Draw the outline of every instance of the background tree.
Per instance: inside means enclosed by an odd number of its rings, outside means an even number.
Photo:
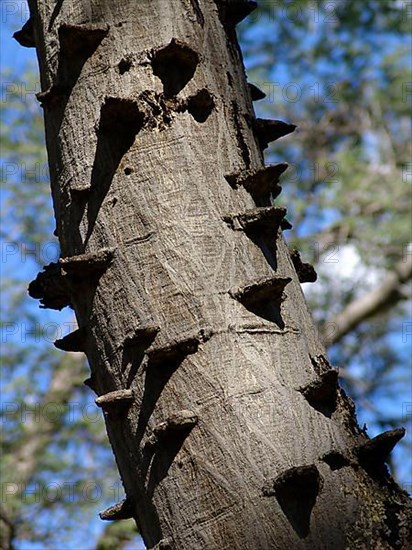
[[[355,367],[357,371],[359,371],[359,367],[363,368],[362,381],[367,387],[369,383],[368,381],[369,379],[373,381],[376,389],[378,385],[379,379],[376,375],[376,371],[375,369],[371,372],[369,376],[367,370],[365,374],[365,367],[362,365],[368,365],[370,362],[370,356],[366,357],[357,358],[356,365],[353,361],[353,367]],[[317,199],[318,196],[316,187],[310,195],[310,202],[312,206],[312,210],[305,212],[306,219],[302,221],[307,221],[310,214],[312,217],[312,227],[314,224],[314,220],[316,220],[316,215],[317,207],[316,209]],[[304,117],[306,116],[302,115],[302,120],[306,119],[308,121],[313,124],[313,130],[312,134],[315,134],[317,127],[318,122],[317,118],[313,116],[314,110],[312,106],[309,101],[308,105],[304,105],[304,107],[309,109],[310,116]],[[331,166],[323,162],[323,156],[318,156],[322,160],[312,166],[318,167],[318,175],[320,170],[325,172],[326,176],[331,176],[330,169],[336,168],[336,163]],[[290,150],[290,154],[295,153],[297,157],[285,155],[281,157],[283,161],[284,158],[291,159],[295,158],[300,159],[305,158],[305,154],[300,154],[298,148],[300,146],[299,139],[293,141],[294,147]],[[290,191],[292,195],[295,189],[296,177],[294,178],[288,178],[287,183],[284,187],[284,194]],[[302,102],[292,102],[290,105],[291,111],[292,113],[289,118],[291,120],[298,121],[298,108],[295,113],[294,108],[297,107],[301,107]],[[277,25],[280,24],[281,28],[284,22],[287,21],[289,26],[291,25],[293,26],[300,21],[293,20],[289,17],[287,18],[283,17],[277,17]],[[332,297],[334,300],[334,302],[339,302],[340,296],[336,296],[336,290],[329,293],[324,289],[328,287],[322,286],[323,293],[322,298],[327,299],[324,297]],[[273,92],[274,88],[265,83],[269,81],[266,77],[262,78],[262,88],[269,92],[269,98],[270,100],[274,99],[270,94]],[[292,34],[285,33],[283,37],[286,41],[278,41],[280,45],[279,46],[280,49],[289,39],[289,52],[292,48],[291,45],[293,41],[289,38],[294,35]],[[324,244],[328,244],[328,240],[329,236],[326,234],[326,240],[322,241],[319,241],[320,245],[319,252],[325,252]],[[297,172],[300,174],[299,184],[302,185],[302,181],[305,181],[303,176],[304,172],[299,164]],[[252,20],[252,29],[254,25],[263,25],[263,21],[260,17],[255,17],[255,20]],[[289,207],[294,205],[295,198],[298,198],[303,195],[303,191],[301,193],[297,192],[294,196],[294,201],[289,200],[287,201]],[[390,423],[395,419],[387,418],[385,420],[385,412],[387,409],[385,408],[380,416],[384,419],[385,423],[385,427],[388,422]],[[331,275],[326,272],[325,277],[328,276],[329,282],[333,282],[336,281],[336,275]],[[335,182],[329,182],[328,187],[332,187],[330,191],[330,200],[332,200],[333,194],[335,191],[333,188],[336,186],[330,185],[330,183],[337,183]],[[256,36],[253,37],[255,50],[259,48],[259,41]],[[373,342],[373,333],[372,336],[369,328],[367,334],[369,342]],[[392,360],[390,361],[386,359],[386,365],[392,366],[397,364]],[[332,310],[330,302],[327,302],[327,307],[322,311],[328,311]],[[336,253],[335,249],[330,250],[326,248],[326,252],[329,254],[329,258],[332,253]],[[325,55],[325,50],[324,52],[320,52],[319,57],[311,57],[314,59],[322,59],[322,55]],[[359,338],[358,335],[356,338],[354,338],[351,345],[353,350],[354,343],[355,345]],[[390,373],[393,370],[387,368],[380,371],[381,372],[385,372],[385,376],[387,371]],[[341,175],[342,166],[340,162],[338,165],[339,171],[339,177]],[[270,29],[272,33],[277,27],[274,26],[272,21],[272,25]],[[356,26],[359,22],[355,17],[352,20]],[[335,305],[337,313],[343,308]],[[303,24],[309,23],[310,19],[308,18],[303,21]],[[276,106],[278,110],[282,103],[278,101]],[[339,282],[339,288],[342,289],[342,279]],[[337,242],[340,246],[345,241],[341,240]],[[277,75],[273,82],[276,82],[280,79]],[[296,213],[292,216],[294,223],[296,219]],[[312,298],[319,299],[318,295],[312,295]],[[307,242],[312,242],[307,235],[306,235]],[[314,67],[318,66],[315,62],[310,66]],[[384,326],[381,327],[381,333],[385,330]],[[295,222],[295,227],[299,228],[299,224]],[[358,57],[360,53],[364,54],[363,50],[362,52],[357,51]],[[297,74],[304,74],[304,72],[297,71]],[[303,196],[302,203],[305,203],[305,196]],[[309,136],[311,133],[308,125],[308,134]],[[393,350],[393,342],[389,341],[391,346]],[[296,64],[299,62],[299,58],[295,59]],[[305,224],[304,223],[303,228],[310,227]],[[293,88],[289,88],[288,92],[293,91]],[[38,211],[45,211],[41,207]],[[372,220],[371,226],[373,229],[373,218]],[[330,241],[331,242],[336,243],[335,239]],[[340,360],[339,363],[342,364],[345,362]],[[378,5],[383,6],[383,1]],[[339,205],[339,199],[335,202]],[[250,58],[247,54],[246,60]],[[312,92],[313,94],[316,90],[316,87]],[[294,234],[294,241],[296,240],[296,236]],[[311,165],[309,163],[308,166],[312,169]],[[366,335],[366,331],[364,328],[363,331]],[[349,302],[351,298],[347,299],[347,302]],[[301,32],[305,32],[304,31],[301,27]],[[350,27],[347,31],[351,32]],[[321,254],[318,254],[318,257],[321,257]],[[332,175],[337,176],[334,172]],[[368,10],[368,6],[364,9]],[[328,56],[330,52],[326,52]],[[255,82],[259,79],[255,78]],[[335,84],[335,80],[331,83]],[[365,219],[367,222],[367,218],[365,215]],[[302,233],[306,233],[305,229]],[[368,347],[372,347],[371,343]],[[320,79],[319,83],[323,81]],[[382,9],[382,13],[385,11]],[[340,20],[340,26],[342,22]],[[288,79],[287,82],[291,82]],[[355,106],[355,103],[351,104]],[[330,180],[332,178],[326,178]],[[305,189],[303,184],[303,190]],[[351,290],[351,296],[353,293]],[[364,345],[359,347],[365,347]],[[398,372],[402,373],[398,369]],[[376,256],[374,259],[377,260]],[[320,97],[318,94],[318,99]],[[286,108],[288,105],[286,103]],[[309,183],[314,183],[310,181]],[[339,198],[337,195],[337,200]],[[309,250],[311,253],[311,248]],[[399,417],[399,412],[397,414]],[[325,81],[328,83],[328,80]],[[390,81],[387,82],[390,84]],[[335,159],[332,160],[335,162]],[[352,206],[352,203],[349,204]],[[309,55],[313,55],[313,53]],[[358,99],[358,95],[356,99]],[[317,158],[316,156],[313,158]],[[308,202],[306,199],[306,203]],[[382,392],[382,388],[380,391]],[[375,395],[376,397],[376,390]],[[302,27],[302,25],[299,26]],[[286,57],[283,58],[286,59]],[[295,104],[298,103],[298,105]],[[302,126],[302,124],[299,125]],[[286,181],[286,175],[285,178]],[[10,317],[7,318],[10,319]],[[376,358],[376,352],[375,355]],[[408,478],[405,479],[408,480]]]

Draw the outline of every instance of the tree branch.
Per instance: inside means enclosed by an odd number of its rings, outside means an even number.
[[[343,311],[326,324],[323,330],[323,338],[325,345],[329,346],[339,341],[357,325],[381,311],[387,306],[399,302],[403,298],[400,290],[403,284],[412,278],[412,256],[408,256],[397,263],[393,271],[387,275],[382,284],[365,295],[349,304]]]

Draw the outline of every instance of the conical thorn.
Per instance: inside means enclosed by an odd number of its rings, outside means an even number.
[[[274,198],[280,194],[281,190],[280,186],[277,185],[280,177],[288,167],[288,164],[284,163],[273,165],[269,165],[256,170],[249,170],[236,174],[225,175],[225,177],[229,184],[235,189],[240,186],[243,186],[252,196],[255,200],[270,195]]]
[[[133,390],[129,389],[123,389],[121,390],[116,390],[102,395],[98,397],[95,401],[96,405],[102,408],[105,412],[109,414],[118,413],[122,412],[130,407],[135,398]]]
[[[102,274],[109,267],[113,260],[114,256],[115,248],[104,248],[96,252],[87,253],[75,256],[68,257],[59,259],[59,263],[61,267],[69,276],[80,277],[95,274]]]
[[[33,20],[31,16],[23,26],[21,30],[17,31],[13,34],[13,37],[21,46],[29,48],[35,48],[34,30],[33,25]]]
[[[280,226],[282,230],[283,231],[287,230],[291,230],[293,227],[293,225],[285,218],[283,219],[282,220]]]
[[[275,276],[270,276],[248,284],[244,287],[231,289],[229,293],[232,297],[240,302],[247,307],[260,302],[264,302],[268,300],[273,300],[279,303],[283,300],[283,295],[285,287],[293,280],[289,277],[283,278]]]
[[[263,99],[266,97],[266,93],[265,93],[255,85],[251,83],[248,83],[248,87],[251,95],[252,101],[258,101]]]
[[[132,502],[127,498],[99,513],[99,518],[106,521],[110,521],[123,520],[133,518],[133,507]]]
[[[269,143],[287,135],[291,133],[296,129],[296,125],[286,123],[282,121],[278,120],[271,120],[258,118],[254,120],[254,130],[262,150],[267,148]]]
[[[234,230],[240,230],[253,234],[257,232],[265,235],[270,234],[276,236],[282,220],[286,214],[286,209],[272,206],[270,207],[261,207],[244,211],[246,212],[223,217],[224,221]]]
[[[85,346],[87,334],[85,327],[82,327],[70,333],[64,337],[55,341],[54,344],[55,347],[63,351],[70,352],[85,352]]]
[[[290,254],[291,259],[297,273],[299,281],[302,283],[309,282],[315,282],[317,279],[317,274],[313,266],[308,263],[302,262],[299,252],[295,248]]]
[[[395,446],[405,435],[405,428],[399,428],[393,430],[387,431],[371,439],[366,440],[366,441],[357,447],[356,452],[359,462],[363,468],[371,474],[386,474],[385,462],[387,461],[389,455]]]

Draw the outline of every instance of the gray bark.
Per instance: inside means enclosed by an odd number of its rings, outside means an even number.
[[[211,0],[167,0],[62,2],[30,0],[43,92],[38,96],[44,107],[53,199],[62,254],[61,264],[52,266],[32,284],[31,291],[48,307],[73,306],[81,329],[59,346],[86,351],[92,373],[88,383],[97,392],[128,500],[103,513],[105,520],[134,516],[148,547],[169,547],[174,549],[405,548],[409,500],[388,475],[383,460],[404,431],[390,432],[377,441],[368,439],[357,426],[351,402],[337,385],[337,374],[329,364],[318,339],[280,229],[284,212],[270,208],[269,192],[278,193],[274,175],[285,168],[263,170],[262,150],[267,142],[292,131],[294,126],[256,121],[233,26],[248,10],[249,2],[222,3]]]

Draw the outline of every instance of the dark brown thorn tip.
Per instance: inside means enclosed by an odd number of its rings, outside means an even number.
[[[284,289],[292,279],[289,277],[283,278],[272,276],[270,276],[251,283],[241,288],[230,289],[229,293],[232,297],[240,302],[247,307],[251,305],[270,300],[274,300],[279,303],[282,301]]]
[[[274,198],[280,194],[281,190],[280,186],[277,185],[280,177],[288,167],[288,164],[284,163],[273,165],[269,165],[257,170],[250,170],[236,174],[224,176],[233,189],[242,186],[256,199],[272,194]]]
[[[109,521],[122,520],[133,518],[133,506],[130,499],[127,498],[99,513],[99,516],[101,520]]]
[[[251,95],[252,101],[258,101],[263,99],[266,97],[266,93],[265,93],[255,85],[251,83],[248,83],[248,87]]]
[[[85,326],[72,332],[60,339],[58,339],[54,342],[54,346],[59,349],[63,351],[72,352],[85,352],[85,349],[87,333]]]
[[[293,132],[296,128],[296,126],[292,124],[289,124],[279,120],[273,120],[257,118],[254,121],[254,129],[260,146],[262,150],[267,148],[269,143],[287,135]]]
[[[302,262],[299,252],[295,248],[290,254],[291,259],[297,273],[299,281],[302,283],[309,282],[315,282],[317,279],[317,274],[313,266],[308,263]]]
[[[366,440],[366,441],[357,447],[356,452],[360,464],[366,471],[372,475],[385,475],[387,472],[385,465],[389,455],[395,446],[405,435],[405,428],[399,428],[393,430],[387,431],[371,439]]]
[[[29,48],[34,48],[35,46],[34,32],[33,23],[32,17],[31,16],[23,26],[21,30],[17,31],[13,34],[13,37],[21,46]]]

